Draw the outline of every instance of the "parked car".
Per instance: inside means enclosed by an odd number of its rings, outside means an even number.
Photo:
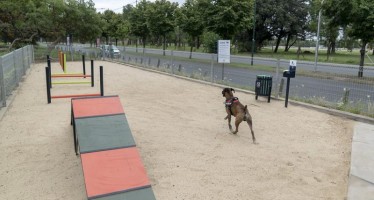
[[[119,49],[114,45],[101,45],[101,49],[103,53],[104,56],[107,57],[119,58],[121,53]]]

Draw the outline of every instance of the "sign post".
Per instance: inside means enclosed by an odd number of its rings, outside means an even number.
[[[295,78],[296,71],[296,67],[297,61],[295,60],[290,60],[289,69],[290,70],[285,70],[283,73],[283,77],[286,77],[287,79],[286,93],[285,104],[286,109],[288,106],[289,91],[290,87],[290,80],[291,78]]]
[[[224,64],[226,63],[230,63],[230,40],[218,40],[218,63],[222,63],[222,80],[224,80]]]

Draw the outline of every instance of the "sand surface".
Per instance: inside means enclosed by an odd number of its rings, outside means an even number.
[[[349,120],[292,105],[286,110],[283,102],[274,100],[269,104],[264,97],[256,101],[253,95],[238,92],[234,93],[242,103],[247,105],[253,118],[255,135],[259,144],[252,143],[248,126],[242,122],[238,135],[230,134],[225,119],[225,112],[220,88],[197,83],[112,63],[97,61],[95,66],[104,65],[105,95],[119,95],[156,196],[157,200],[243,200],[338,199],[342,200],[346,197],[353,122]],[[5,200],[22,199],[54,200],[59,199],[75,200],[86,199],[85,189],[80,160],[74,153],[72,131],[70,124],[70,99],[52,100],[52,104],[47,105],[45,79],[45,63],[32,66],[30,73],[18,90],[12,104],[0,123],[0,198]],[[52,94],[86,93],[99,92],[98,81],[96,78],[96,88],[82,85],[57,85],[52,90]],[[57,63],[53,63],[53,72],[57,73],[61,71]],[[69,63],[68,67],[78,69],[79,63]],[[98,67],[94,73],[99,74]]]

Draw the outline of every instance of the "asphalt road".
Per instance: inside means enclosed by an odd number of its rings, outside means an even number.
[[[149,54],[143,58],[139,54],[132,52],[125,53],[121,59],[125,58],[124,62],[135,62],[139,65],[146,67],[152,66],[171,73],[181,73],[187,76],[191,76],[209,81],[211,81],[212,75],[213,73],[213,82],[222,82],[222,70],[225,82],[233,85],[254,88],[257,75],[269,75],[273,77],[273,94],[279,91],[276,83],[280,83],[282,78],[283,78],[281,73],[277,74],[274,72],[269,72],[258,70],[249,70],[249,69],[233,67],[226,64],[223,72],[223,68],[222,64],[213,63],[213,70],[210,62],[191,62],[183,60],[173,60],[168,58],[166,59],[159,56],[153,56]],[[359,103],[365,105],[370,102],[374,103],[374,83],[361,83],[346,79],[342,76],[333,77],[325,79],[301,76],[296,75],[296,78],[291,79],[290,93],[290,97],[295,97],[305,99],[312,99],[334,103],[341,102],[347,90],[349,90],[349,101]],[[285,84],[281,92],[281,96],[285,96]]]
[[[247,87],[253,90],[254,88],[257,75],[269,75],[273,77],[273,94],[279,93],[284,98],[286,86],[280,91],[278,87],[283,78],[281,73],[284,69],[288,69],[289,60],[279,60],[279,74],[275,73],[278,63],[276,59],[254,58],[254,64],[258,66],[266,66],[267,70],[262,71],[261,67],[256,70],[235,67],[225,63],[224,70],[222,64],[216,63],[216,55],[201,53],[192,53],[193,60],[188,60],[190,53],[177,51],[165,51],[167,57],[163,57],[163,51],[158,49],[146,49],[144,58],[142,55],[143,49],[138,49],[138,54],[135,48],[124,47],[119,47],[122,52],[121,60],[125,62],[130,62],[147,67],[151,66],[170,73],[175,73],[201,79],[208,81],[219,82],[223,80],[227,84],[235,86]],[[318,63],[317,72],[325,72],[331,75],[327,78],[318,78],[307,76],[303,76],[296,74],[296,78],[291,79],[290,90],[290,97],[329,103],[342,103],[344,95],[348,94],[348,101],[361,106],[363,110],[369,110],[369,106],[374,106],[374,84],[372,80],[362,81],[357,81],[358,66],[323,63]],[[315,68],[313,62],[308,62],[298,61],[297,66],[297,70],[302,70],[308,72],[313,73]],[[249,64],[251,61],[251,57],[239,56],[231,56],[231,63],[236,63]],[[374,78],[374,67],[364,67],[364,77]],[[78,49],[84,53],[86,51],[83,47]],[[269,66],[273,67],[273,71],[269,72]],[[182,58],[186,59],[177,59]]]

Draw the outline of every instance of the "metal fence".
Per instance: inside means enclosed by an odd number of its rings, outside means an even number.
[[[289,60],[261,58],[255,57],[253,61],[254,65],[251,65],[251,57],[243,56],[231,56],[231,64],[225,64],[217,63],[217,55],[213,54],[178,51],[165,51],[158,49],[147,49],[127,47],[118,47],[121,51],[121,55],[116,57],[108,56],[97,51],[92,50],[88,51],[83,47],[79,47],[75,52],[82,52],[88,55],[97,56],[101,59],[108,60],[113,60],[169,73],[226,85],[254,91],[257,75],[269,75],[273,77],[272,95],[277,98],[283,98],[285,95],[285,78],[283,78],[283,70],[287,70],[289,66]],[[369,116],[374,117],[374,67],[364,67],[364,77],[358,79],[358,66],[351,65],[318,63],[316,67],[313,62],[298,61],[297,65],[296,78],[291,80],[290,94],[290,98],[296,100],[336,109]]]
[[[29,45],[2,56],[0,58],[0,108],[6,106],[6,100],[18,86],[21,81],[22,81],[22,77],[26,74],[27,69],[29,69],[31,64],[34,62],[34,51],[33,46]]]

